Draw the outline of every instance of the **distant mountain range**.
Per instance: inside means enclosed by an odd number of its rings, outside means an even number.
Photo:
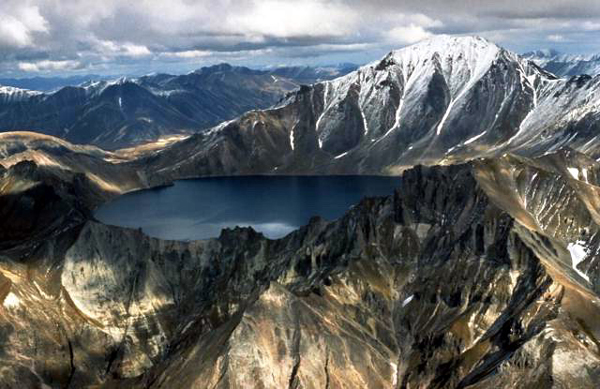
[[[76,86],[92,80],[107,80],[115,77],[95,75],[91,74],[92,75],[81,75],[65,77],[43,77],[19,78],[0,78],[0,85],[17,88],[46,92],[51,92],[67,86]]]
[[[555,50],[550,49],[546,50],[539,50],[530,52],[523,54],[523,58],[530,60],[550,72],[562,77],[566,77],[586,74],[589,75],[595,75],[600,74],[600,54],[592,55],[573,55],[563,54]]]
[[[284,77],[296,80],[298,82],[305,84],[311,84],[320,81],[333,79],[344,75],[358,69],[358,65],[350,63],[341,63],[341,64],[319,67],[301,66],[279,67],[268,70],[274,75]]]
[[[27,129],[62,138],[78,144],[92,144],[108,149],[122,148],[154,140],[164,135],[195,132],[233,118],[249,110],[265,108],[279,101],[285,94],[298,88],[300,84],[315,82],[336,77],[352,70],[349,66],[326,68],[294,67],[258,70],[222,64],[203,68],[185,75],[155,74],[132,79],[126,78],[111,81],[103,80],[88,81],[77,86],[66,86],[54,92],[43,92],[7,86],[0,87],[0,132]]]

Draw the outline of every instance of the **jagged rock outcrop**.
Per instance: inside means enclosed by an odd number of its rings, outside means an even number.
[[[393,196],[363,200],[338,221],[329,223],[315,217],[308,225],[280,240],[269,240],[247,227],[224,231],[218,239],[193,242],[163,241],[146,237],[139,231],[101,225],[85,216],[67,218],[72,223],[48,228],[34,246],[26,238],[0,253],[1,366],[0,381],[8,387],[116,385],[123,387],[440,387],[595,387],[600,382],[598,277],[595,204],[582,188],[595,192],[596,164],[588,161],[586,183],[559,166],[581,163],[582,155],[564,153],[533,160],[510,156],[497,160],[483,160],[467,165],[410,169],[399,180],[399,190]],[[574,267],[567,245],[575,240],[586,249],[585,259]],[[72,205],[70,182],[55,190],[59,200]],[[0,205],[3,211],[22,207],[5,201],[2,195]],[[39,211],[47,217],[63,213],[57,207]],[[2,232],[11,229],[4,218]],[[536,194],[545,186],[545,196]]]

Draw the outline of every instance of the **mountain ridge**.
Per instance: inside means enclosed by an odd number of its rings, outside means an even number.
[[[224,64],[199,69],[183,75],[156,74],[134,78],[124,77],[114,80],[89,81],[77,86],[67,86],[51,93],[47,93],[10,87],[0,87],[0,131],[9,131],[29,129],[64,138],[74,143],[93,144],[109,149],[129,147],[155,140],[162,136],[187,134],[199,131],[252,109],[265,108],[277,102],[287,93],[299,87],[298,81],[266,71]],[[312,72],[302,72],[302,80],[310,81],[312,77],[330,77],[335,74],[312,68]],[[285,69],[276,70],[285,73]]]
[[[164,170],[181,155],[187,160],[175,164],[184,176],[192,175],[198,164],[205,166],[209,161],[219,161],[222,174],[241,168],[243,155],[254,155],[254,167],[244,167],[245,171],[261,173],[276,172],[300,173],[313,170],[322,173],[349,173],[390,174],[419,163],[436,164],[513,152],[536,155],[565,146],[568,142],[572,147],[600,157],[594,139],[593,126],[600,112],[593,99],[600,89],[597,79],[581,77],[563,81],[532,63],[481,38],[461,38],[443,37],[396,51],[343,77],[302,88],[277,106],[261,111],[252,111],[203,133],[171,146],[159,154],[148,157],[148,163],[159,163]]]

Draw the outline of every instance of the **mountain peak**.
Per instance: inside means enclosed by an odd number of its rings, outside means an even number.
[[[397,50],[391,52],[389,56],[399,63],[414,64],[419,63],[437,56],[441,61],[442,67],[446,67],[448,63],[464,62],[472,69],[482,66],[486,66],[492,63],[504,49],[491,42],[484,38],[476,36],[457,36],[440,35],[407,47]]]
[[[443,53],[448,52],[466,51],[473,50],[485,50],[485,49],[498,51],[502,50],[499,46],[480,36],[459,36],[439,35],[431,38],[401,49],[393,51],[393,53],[401,54],[405,52],[415,51],[428,52],[439,52]]]
[[[425,69],[434,66],[440,70],[453,90],[468,80],[476,80],[488,71],[499,58],[502,53],[510,53],[484,38],[476,36],[453,36],[441,35],[390,53],[378,66],[379,68],[387,66],[392,63],[400,67],[403,77],[415,72],[419,73],[418,69]]]
[[[194,71],[194,73],[200,73],[198,74],[207,73],[213,73],[218,72],[231,71],[238,68],[228,63],[223,62],[218,64],[207,66],[202,67]]]

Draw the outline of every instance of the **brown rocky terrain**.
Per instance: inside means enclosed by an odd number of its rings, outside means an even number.
[[[398,191],[389,197],[366,199],[331,224],[319,219],[282,239],[270,241],[247,227],[224,231],[218,239],[190,242],[163,241],[145,236],[139,231],[102,225],[92,219],[91,207],[109,196],[95,181],[33,162],[18,162],[2,171],[0,204],[2,240],[0,255],[0,360],[0,382],[7,387],[232,387],[429,388],[596,387],[600,381],[600,271],[598,265],[598,163],[574,152],[561,152],[534,159],[513,156],[446,167],[414,167],[398,178]],[[569,248],[573,243],[585,247],[585,258],[575,266]]]

